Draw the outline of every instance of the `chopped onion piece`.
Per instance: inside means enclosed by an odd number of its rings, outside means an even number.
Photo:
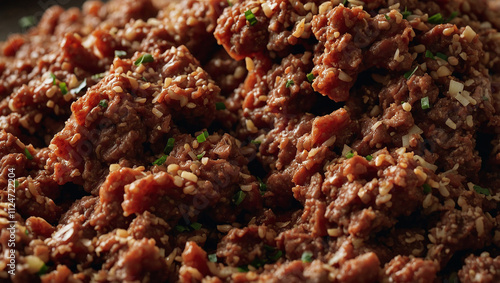
[[[427,162],[425,159],[420,156],[416,155],[414,155],[413,159],[418,162],[424,167],[433,171],[434,171],[438,168],[437,166]]]
[[[464,86],[462,83],[451,80],[450,81],[449,88],[449,92],[452,97],[454,97],[458,94],[462,92],[464,90]]]

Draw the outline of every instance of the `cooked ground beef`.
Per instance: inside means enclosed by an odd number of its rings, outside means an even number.
[[[158,0],[124,1],[112,0],[105,3],[90,0],[80,9],[49,8],[37,25],[24,34],[13,35],[0,44],[0,214],[0,280],[8,282],[453,282],[496,282],[500,280],[500,33],[500,6],[498,1],[336,0],[205,0]]]

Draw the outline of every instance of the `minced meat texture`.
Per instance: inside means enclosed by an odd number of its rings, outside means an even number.
[[[0,248],[0,281],[5,282],[495,282],[500,281],[500,19],[499,1],[337,0],[205,0],[160,0],[112,1],[87,1],[81,9],[48,8],[38,24],[24,34],[14,34],[0,44]],[[15,256],[15,273],[11,264],[9,256]]]

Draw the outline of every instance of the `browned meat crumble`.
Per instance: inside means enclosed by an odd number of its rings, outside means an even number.
[[[495,0],[426,1],[408,0],[205,0],[123,1],[87,1],[81,9],[49,8],[37,25],[24,34],[13,35],[0,44],[0,246],[0,282],[500,282],[500,3]]]

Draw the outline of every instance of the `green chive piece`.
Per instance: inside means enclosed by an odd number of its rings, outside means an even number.
[[[315,77],[313,73],[310,73],[306,75],[307,80],[311,83],[314,81]]]
[[[457,11],[453,11],[455,12],[452,12],[448,18],[447,18],[445,22],[447,23],[451,21],[457,17],[458,16],[458,12]]]
[[[204,133],[199,134],[197,137],[196,136],[198,143],[202,143],[202,142],[206,141],[206,137]]]
[[[99,103],[98,105],[103,108],[107,108],[108,106],[107,100],[103,99],[99,102]]]
[[[404,12],[400,13],[403,15],[403,19],[407,19],[407,17],[411,15],[411,12],[408,11],[407,8],[406,6]]]
[[[491,194],[489,190],[490,189],[479,187],[481,186],[475,185],[474,184],[473,188],[477,193],[482,194],[488,196],[492,195]]]
[[[390,21],[390,17],[388,15],[384,15],[387,21]]]
[[[438,13],[428,18],[428,22],[432,24],[439,24],[443,23],[443,18],[441,14],[442,13]]]
[[[217,258],[216,253],[212,254],[209,254],[208,256],[208,260],[211,262],[217,262]]]
[[[127,54],[127,52],[123,50],[116,50],[114,51],[115,57],[125,57]]]
[[[65,82],[61,82],[60,84],[59,82],[59,87],[61,91],[62,94],[64,95],[68,93],[68,89],[66,84]]]
[[[216,109],[217,110],[225,110],[226,108],[226,107],[225,103],[221,102],[217,102],[215,103]]]
[[[152,55],[150,54],[145,54],[140,57],[134,62],[134,65],[139,66],[141,64],[152,62],[154,62],[154,59]]]
[[[285,87],[288,88],[292,85],[294,85],[294,81],[292,80],[288,80],[286,83]]]
[[[242,203],[246,196],[245,192],[241,191],[238,191],[235,196],[234,198],[235,202],[236,205],[240,205]]]
[[[189,231],[189,228],[186,227],[181,225],[177,225],[176,227],[175,225],[175,230],[179,232],[182,232]]]
[[[301,257],[302,262],[308,263],[312,262],[313,259],[312,258],[313,255],[312,252],[307,251],[303,253]]]
[[[206,139],[207,137],[208,139],[209,134],[208,131],[204,131],[203,133]]]
[[[200,230],[202,228],[202,224],[197,222],[193,223],[189,226],[195,230]]]
[[[203,153],[197,155],[197,159],[199,160],[203,158],[205,154],[205,152],[201,152]]]
[[[94,80],[97,80],[102,79],[105,75],[105,73],[97,73],[99,74],[95,74],[90,77]]]
[[[48,269],[48,268],[45,264],[45,262],[37,273],[39,276],[44,274],[47,273]]]
[[[374,158],[370,155],[368,155],[364,158],[368,161],[370,161]]]
[[[168,155],[173,150],[175,142],[175,138],[169,138],[167,141],[167,143],[164,149],[164,154]]]
[[[70,93],[74,94],[78,94],[80,92],[85,88],[87,87],[86,77],[79,86],[75,88],[70,90]]]
[[[33,157],[27,148],[24,149],[25,155],[26,156],[28,160],[33,160]]]
[[[407,80],[412,77],[417,70],[419,66],[417,65],[413,70],[409,71],[408,72],[404,74],[404,76]]]
[[[256,145],[260,145],[262,142],[258,140],[251,140],[250,142]]]
[[[51,73],[50,74],[50,75],[52,79],[52,84],[55,85],[56,85],[57,78],[56,78],[55,74]]]
[[[249,270],[247,266],[239,266],[241,267],[237,267],[238,272],[248,272]]]
[[[449,60],[448,59],[448,56],[442,53],[438,52],[436,53],[436,57],[437,57],[445,61]]]
[[[282,254],[283,254],[281,250],[279,250],[273,255],[269,256],[269,259],[273,261],[277,261],[280,257],[281,259]]]
[[[251,27],[252,26],[254,25],[258,22],[255,16],[251,10],[250,9],[244,12],[245,16],[245,17],[249,23]]]
[[[165,155],[163,155],[152,163],[154,165],[160,166],[164,164],[166,162],[167,156]]]
[[[426,194],[430,193],[432,190],[431,186],[428,184],[424,184],[423,187],[423,192]]]
[[[347,153],[345,157],[348,159],[352,158],[354,155],[355,154],[351,151],[348,153]]]
[[[21,28],[24,29],[28,29],[36,25],[37,23],[36,18],[33,16],[27,16],[20,18],[18,22]]]
[[[425,97],[421,99],[421,106],[423,110],[429,109],[430,107],[429,97]]]
[[[433,54],[430,50],[426,50],[425,57],[429,58],[434,59],[434,55]]]
[[[25,235],[29,235],[29,231],[26,227],[25,230]]]
[[[259,190],[262,196],[267,190],[267,186],[258,176],[257,180],[259,181]]]

